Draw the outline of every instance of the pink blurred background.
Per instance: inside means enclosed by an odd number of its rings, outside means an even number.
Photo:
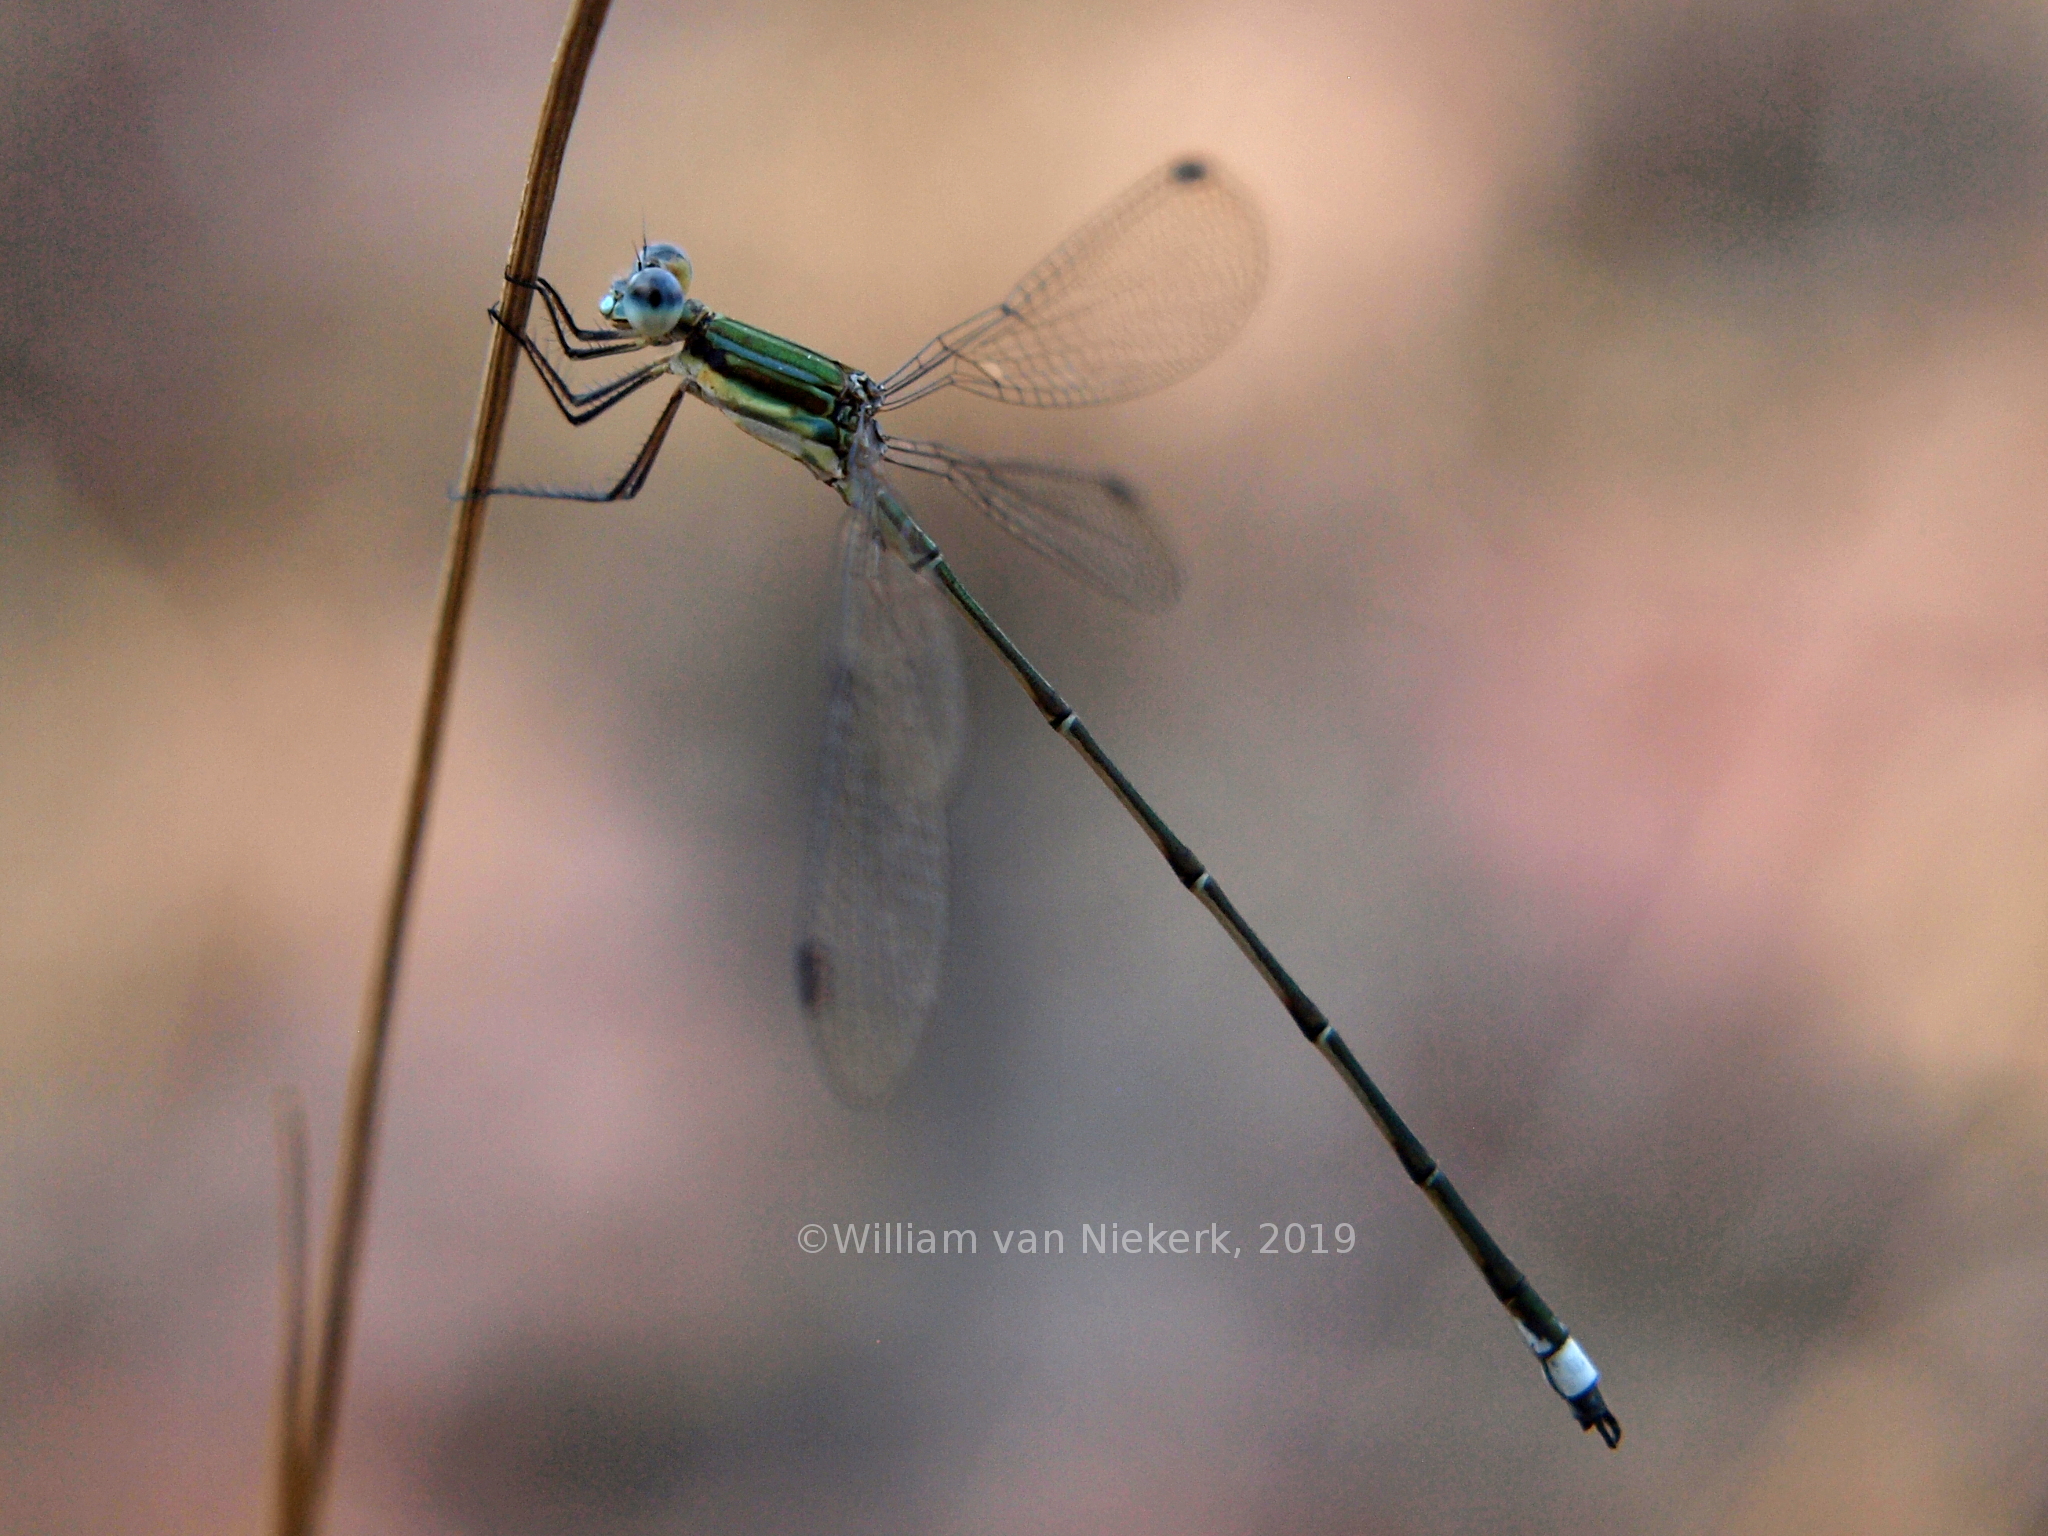
[[[1083,767],[978,652],[945,989],[919,1065],[881,1113],[840,1108],[810,1063],[789,978],[837,502],[790,465],[693,407],[640,500],[622,509],[502,502],[492,512],[400,1011],[357,1353],[329,1529],[335,1532],[2048,1532],[2048,1034],[2048,16],[2021,4],[1370,5],[649,7],[620,0],[587,87],[544,268],[586,305],[646,231],[689,246],[705,302],[879,372],[987,301],[1104,199],[1175,152],[1212,152],[1261,198],[1275,249],[1268,299],[1224,361],[1150,401],[1071,415],[934,401],[901,430],[1119,469],[1145,488],[1187,561],[1188,598],[1164,620],[1116,612],[933,495],[919,499],[959,568],[1214,868],[1600,1362],[1629,1438],[1616,1456],[1576,1434],[1498,1309],[1338,1083]],[[24,4],[0,21],[0,292],[0,1528],[33,1533],[257,1530],[275,1333],[273,1084],[304,1085],[323,1180],[419,694],[442,539],[558,9],[551,5]],[[1240,1260],[992,1257],[991,1229],[1352,1221],[1353,1255]],[[523,382],[506,476],[598,482],[652,413],[572,435]],[[898,1221],[983,1232],[974,1260],[805,1257],[801,1224]]]

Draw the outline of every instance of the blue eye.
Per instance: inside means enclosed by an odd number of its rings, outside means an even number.
[[[616,293],[609,315],[616,320],[622,320],[645,337],[655,339],[672,332],[681,317],[686,302],[683,287],[674,275],[663,269],[641,269],[633,274]]]
[[[672,274],[661,268],[649,268],[637,273],[628,286],[629,293],[639,302],[653,309],[669,310],[680,307],[684,297],[682,286]]]

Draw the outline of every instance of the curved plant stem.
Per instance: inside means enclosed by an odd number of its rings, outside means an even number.
[[[469,593],[519,354],[514,337],[524,331],[531,291],[512,281],[536,276],[572,122],[610,0],[575,0],[555,57],[530,163],[498,307],[507,323],[490,327],[491,343],[446,564],[427,689],[395,866],[352,1065],[320,1298],[305,1320],[304,1341],[313,1367],[289,1398],[291,1422],[280,1431],[276,1536],[307,1536],[314,1530],[333,1459],[369,1195],[381,1082],[407,926],[458,655],[460,626]],[[283,1368],[288,1378],[299,1374],[300,1350],[287,1348]]]
[[[273,1105],[279,1164],[281,1351],[273,1439],[274,1494],[279,1518],[292,1487],[292,1473],[298,1453],[298,1405],[303,1389],[304,1361],[308,1330],[306,1295],[308,1231],[308,1163],[306,1117],[303,1100],[295,1088],[278,1088]]]

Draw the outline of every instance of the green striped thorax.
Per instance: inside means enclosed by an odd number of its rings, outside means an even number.
[[[643,247],[635,270],[618,279],[599,301],[598,310],[616,327],[637,332],[653,344],[681,343],[683,349],[670,364],[696,396],[723,412],[743,430],[800,462],[829,484],[840,480],[857,431],[879,400],[879,390],[867,375],[772,333],[716,313],[686,295],[694,268],[681,248],[661,242]]]
[[[689,380],[694,393],[729,416],[742,429],[804,464],[829,484],[839,480],[861,422],[871,413],[879,393],[868,377],[812,350],[747,324],[708,311],[683,339],[685,349],[670,366]]]

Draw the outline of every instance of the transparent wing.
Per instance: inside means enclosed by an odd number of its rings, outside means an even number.
[[[934,443],[892,437],[883,447],[887,462],[944,478],[1007,532],[1089,586],[1140,609],[1155,611],[1169,607],[1178,598],[1182,576],[1169,546],[1151,522],[1136,491],[1117,476],[1025,461],[985,459]]]
[[[798,990],[814,1043],[836,1093],[851,1104],[871,1104],[884,1098],[910,1061],[935,1001],[947,920],[947,801],[960,763],[964,734],[964,690],[948,612],[935,588],[883,546],[871,517],[858,511],[848,518],[843,546],[823,765],[813,820],[796,954]]]
[[[1070,406],[1128,399],[1173,383],[1211,360],[1243,327],[1264,284],[1266,257],[1263,223],[1251,199],[1204,160],[1184,159],[1160,168],[1099,213],[1021,280],[1002,303],[941,334],[882,383],[884,410],[952,385],[1003,402],[1040,406]]]

